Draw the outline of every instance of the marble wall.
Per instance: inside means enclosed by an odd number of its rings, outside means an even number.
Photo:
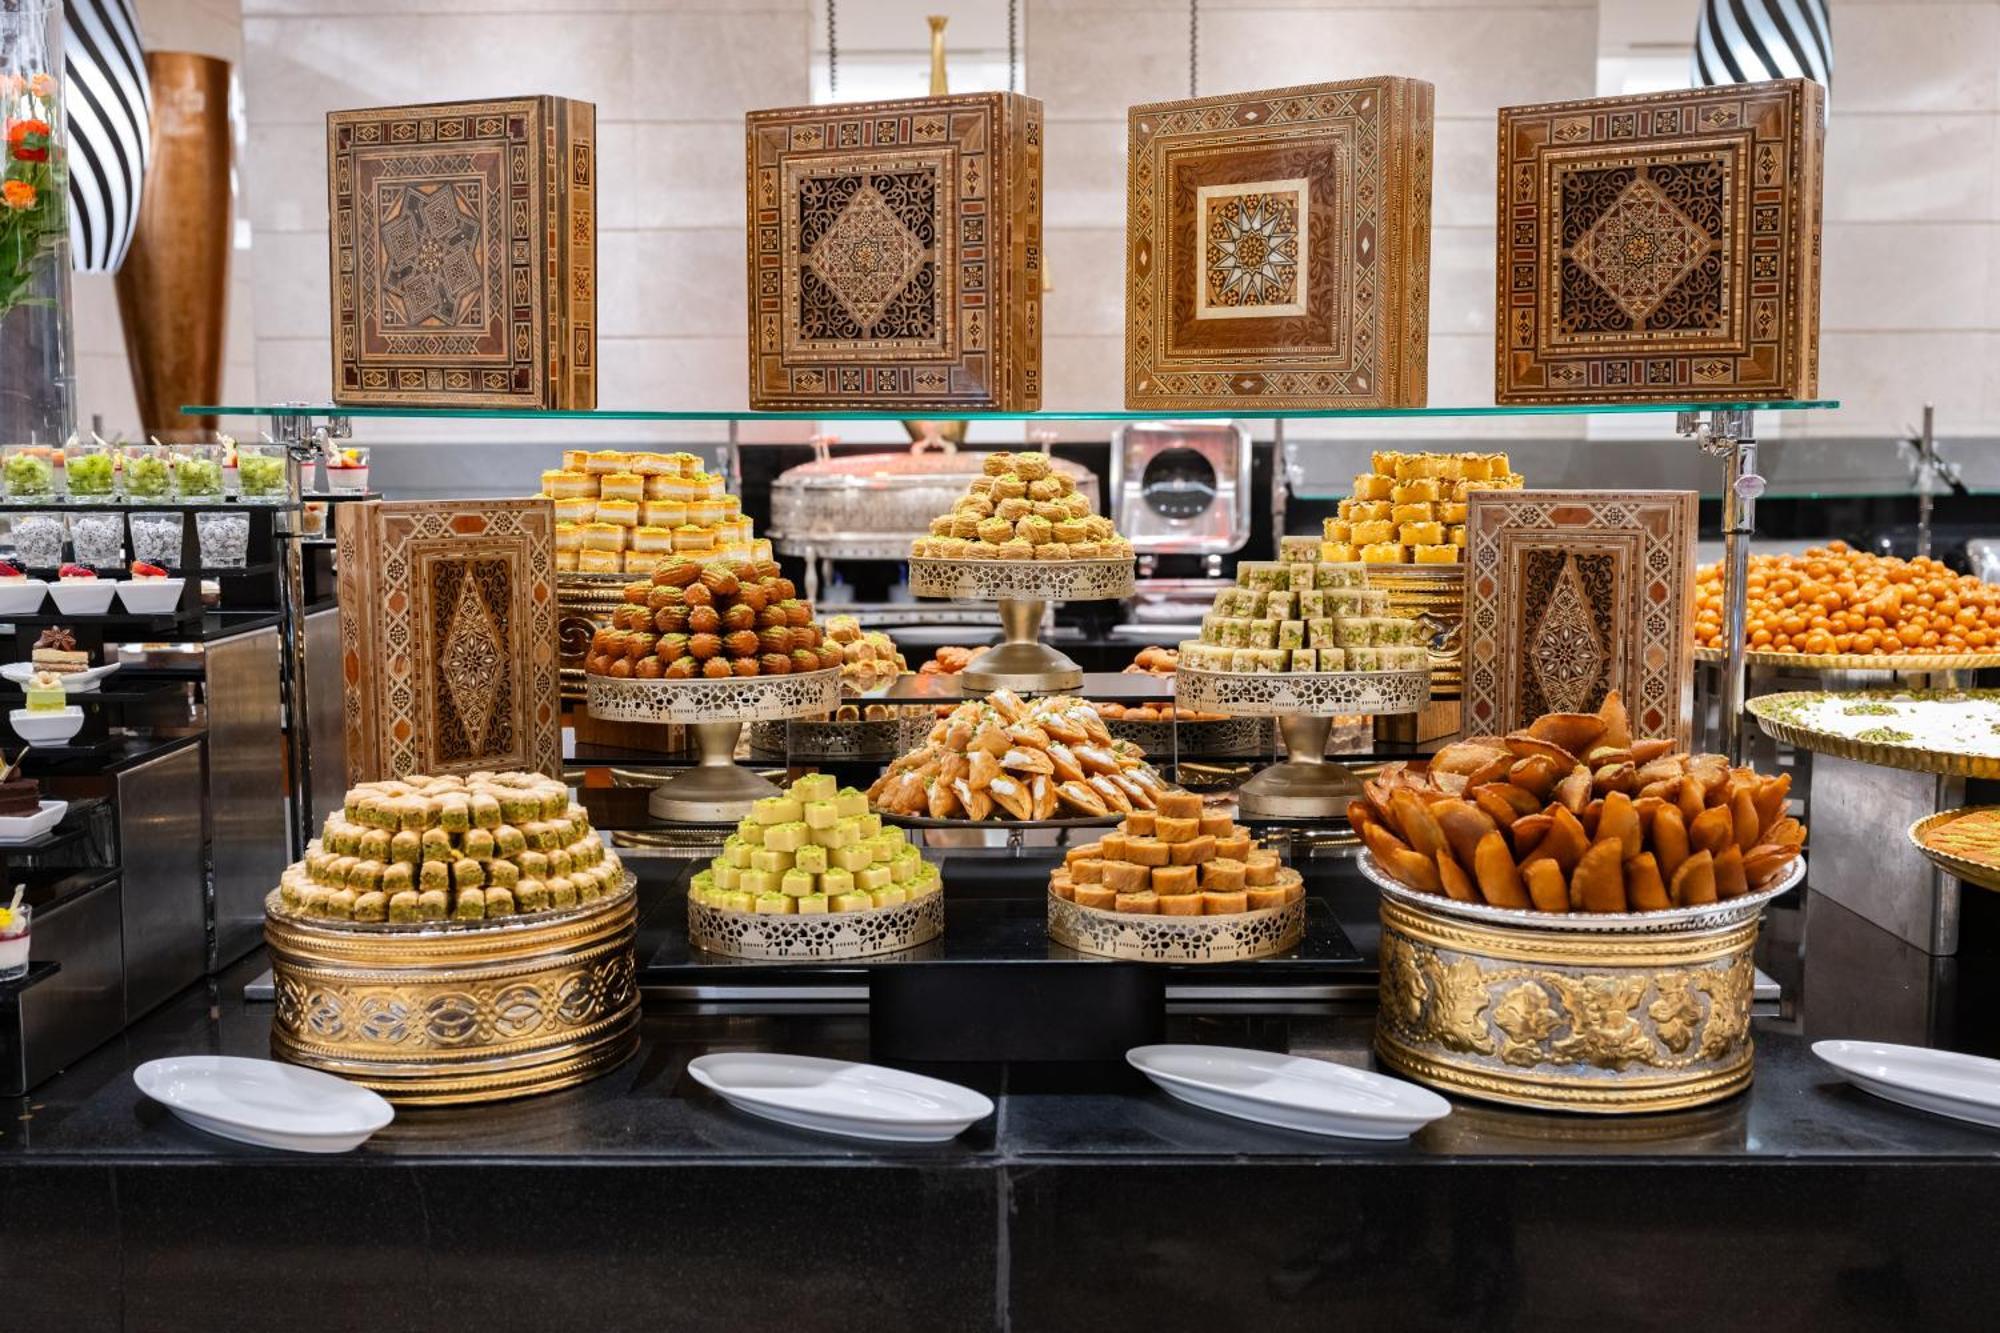
[[[600,106],[603,402],[731,407],[744,401],[741,116],[746,108],[807,100],[824,7],[814,0],[241,0],[200,0],[141,0],[151,37],[190,23],[241,56],[249,123],[242,194],[254,244],[238,255],[235,287],[246,308],[232,326],[231,385],[267,398],[324,398],[328,371],[323,113],[336,107],[534,90],[586,97]],[[1839,415],[1782,423],[1785,434],[1896,434],[1932,398],[1948,434],[2000,434],[2000,288],[1994,268],[2000,204],[2000,0],[1832,0],[1837,53],[1828,167],[1823,390],[1849,403]],[[1490,403],[1493,305],[1493,113],[1503,103],[1593,95],[1603,60],[1686,61],[1695,0],[1202,0],[1197,75],[1203,93],[1390,71],[1427,77],[1438,85],[1431,402]],[[1186,94],[1190,67],[1186,0],[1021,0],[1026,88],[1047,103],[1050,296],[1046,353],[1049,407],[1115,406],[1121,389],[1125,107]],[[108,280],[85,279],[78,289],[86,406],[118,426],[131,411]],[[1587,448],[1584,420],[1429,424],[1427,433],[1561,437]],[[848,0],[846,52],[869,35],[889,0]],[[384,422],[367,428],[371,440],[415,438]],[[426,428],[422,438],[486,436]],[[1382,434],[1321,426],[1318,435]]]

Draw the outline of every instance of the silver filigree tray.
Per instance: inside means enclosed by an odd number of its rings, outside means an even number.
[[[982,600],[1097,601],[1132,597],[1135,584],[1133,559],[1066,561],[957,560],[914,557],[910,559],[910,589],[918,597]]]
[[[1602,933],[1676,933],[1737,925],[1760,915],[1765,905],[1795,887],[1805,876],[1804,854],[1796,858],[1774,886],[1732,899],[1702,906],[1633,913],[1546,912],[1530,909],[1512,909],[1459,901],[1446,896],[1413,890],[1385,873],[1365,848],[1357,855],[1357,865],[1364,876],[1393,898],[1419,906],[1432,913],[1489,926],[1504,926],[1537,932]]]
[[[713,907],[688,899],[688,932],[690,944],[702,950],[735,958],[778,960],[863,958],[911,949],[941,935],[944,927],[943,892],[939,890],[899,906],[854,912],[803,915],[749,913]]]
[[[1304,934],[1305,898],[1282,906],[1230,914],[1180,917],[1110,911],[1080,906],[1051,892],[1047,896],[1047,930],[1052,940],[1074,950],[1100,956],[1152,962],[1205,963],[1238,961],[1270,956],[1295,948]]]
[[[610,721],[684,724],[775,720],[829,713],[840,704],[839,667],[795,674],[676,681],[632,679],[590,675],[586,681],[588,711],[593,718]]]
[[[1270,726],[1260,717],[1231,717],[1223,719],[1134,721],[1129,719],[1104,719],[1105,725],[1114,739],[1130,740],[1151,755],[1172,754],[1177,746],[1180,753],[1214,757],[1239,757],[1260,754],[1270,746]]]
[[[1392,671],[1251,673],[1205,671],[1182,665],[1175,675],[1176,702],[1182,707],[1243,717],[1290,716],[1383,715],[1415,713],[1421,709],[1429,696],[1430,674],[1428,668]]]
[[[925,709],[902,708],[894,718],[846,721],[802,720],[762,720],[749,725],[749,743],[753,752],[764,755],[819,761],[874,760],[889,759],[924,742],[936,720]]]

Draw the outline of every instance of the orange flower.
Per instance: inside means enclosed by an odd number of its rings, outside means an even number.
[[[7,141],[12,156],[20,161],[41,162],[48,160],[51,131],[50,123],[37,119],[30,119],[12,123],[7,130]]]
[[[0,196],[4,196],[4,203],[7,208],[17,211],[25,210],[33,206],[37,197],[37,191],[31,183],[18,180],[8,180],[0,188]]]
[[[54,96],[57,85],[53,76],[45,72],[37,72],[28,78],[28,87],[38,98],[49,99]]]

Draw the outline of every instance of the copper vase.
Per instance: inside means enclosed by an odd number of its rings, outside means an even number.
[[[163,438],[216,428],[216,417],[182,417],[183,404],[214,402],[220,397],[224,362],[231,219],[231,147],[229,127],[229,62],[195,53],[152,51],[145,56],[154,96],[151,153],[134,240],[115,282],[141,424],[146,432]]]

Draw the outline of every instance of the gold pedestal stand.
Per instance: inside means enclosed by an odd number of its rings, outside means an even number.
[[[797,674],[677,681],[626,679],[592,676],[586,681],[588,707],[591,717],[624,722],[678,722],[686,725],[698,758],[695,766],[661,783],[651,794],[647,808],[654,818],[677,823],[727,823],[747,817],[755,800],[779,794],[777,786],[734,763],[735,748],[744,722],[819,716],[833,711],[839,704],[839,668]]]
[[[986,652],[960,675],[967,690],[987,691],[1004,688],[1023,693],[1051,693],[1078,688],[1084,679],[1081,668],[1064,654],[1038,640],[1047,603],[1123,599],[1134,594],[1134,569],[1132,560],[1047,561],[961,560],[917,557],[910,560],[910,588],[916,596],[997,603],[1003,629],[1004,641]]]
[[[1246,815],[1279,818],[1340,817],[1348,800],[1359,794],[1359,784],[1344,766],[1325,761],[1326,742],[1335,715],[1412,714],[1422,707],[1428,695],[1429,669],[1367,672],[1260,673],[1211,672],[1183,666],[1176,674],[1176,702],[1182,707],[1237,716],[1277,717],[1290,758],[1264,770],[1238,789],[1239,809]]]

